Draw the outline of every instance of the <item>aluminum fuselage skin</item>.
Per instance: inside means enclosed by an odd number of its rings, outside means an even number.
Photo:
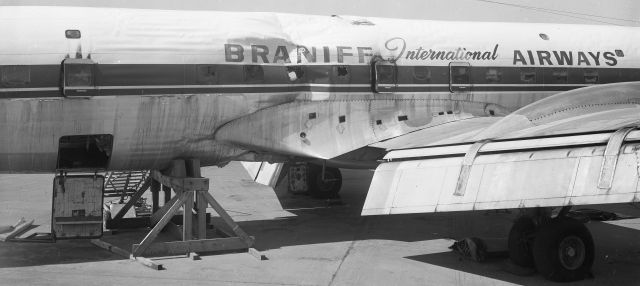
[[[637,28],[575,25],[447,22],[348,17],[332,17],[263,13],[238,13],[59,7],[0,7],[0,68],[0,172],[53,172],[57,169],[59,137],[73,135],[112,134],[115,139],[107,170],[162,169],[175,158],[199,158],[203,165],[216,165],[240,158],[248,152],[328,159],[375,142],[444,123],[474,117],[503,115],[558,92],[599,83],[640,80],[640,37]],[[92,94],[88,96],[63,94],[62,63],[68,58],[91,60],[94,64]],[[391,63],[397,71],[392,93],[377,93],[373,86],[376,79],[373,64],[377,59]],[[455,85],[450,65],[468,64],[471,68],[462,89]],[[81,38],[66,38],[66,30],[80,30]]]

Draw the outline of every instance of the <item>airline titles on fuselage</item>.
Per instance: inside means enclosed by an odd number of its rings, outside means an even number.
[[[338,63],[345,63],[345,57],[357,56],[359,63],[367,63],[369,58],[373,56],[371,47],[361,47],[337,46],[333,47],[325,46],[321,47],[323,57],[318,59],[317,47],[308,48],[304,46],[297,46],[295,49],[297,53],[297,57],[299,64],[303,57],[309,62],[313,63],[318,62],[323,62],[328,63],[332,62],[331,54],[335,53]],[[255,63],[291,63],[289,52],[286,46],[277,46],[272,56],[268,45],[250,45],[250,52],[246,52],[251,55],[250,62]],[[236,44],[225,44],[225,62],[241,62],[245,61],[245,49],[242,45]]]
[[[248,47],[238,44],[224,44],[226,62],[275,63],[292,63],[289,49],[293,49],[298,63],[304,62],[309,63],[329,63],[333,62],[342,63],[356,61],[360,64],[367,64],[374,57],[384,58],[393,61],[496,61],[499,57],[499,44],[494,44],[492,48],[482,49],[470,49],[466,47],[444,48],[425,48],[421,46],[409,49],[406,42],[402,37],[390,38],[379,50],[364,46],[336,46],[308,47],[299,45],[292,48],[282,45],[271,47],[260,44],[253,44]],[[620,57],[624,57],[623,51],[618,49],[614,51],[582,51],[560,50],[513,50],[512,65],[517,66],[599,66],[603,65],[616,66]]]
[[[575,51],[550,50],[539,50],[535,51],[529,50],[524,51],[514,50],[513,59],[513,65],[517,65],[564,66],[571,66],[575,65],[580,66],[598,66],[605,64],[609,66],[613,66],[617,65],[618,61],[617,57],[624,57],[624,53],[620,50],[615,50],[614,52],[608,51],[603,52],[599,51]]]

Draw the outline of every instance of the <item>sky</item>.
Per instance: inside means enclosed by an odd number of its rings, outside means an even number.
[[[351,15],[375,17],[440,20],[518,22],[570,23],[581,24],[594,24],[632,26],[640,26],[640,1],[636,0],[496,0],[321,0],[317,1],[301,0],[101,0],[0,0],[0,6],[28,5],[106,7],[157,9],[184,10],[249,11],[293,13],[323,15]]]

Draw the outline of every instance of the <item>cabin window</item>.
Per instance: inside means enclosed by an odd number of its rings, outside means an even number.
[[[215,65],[197,65],[196,68],[196,80],[197,84],[206,85],[213,85],[218,83],[218,74]]]
[[[501,83],[502,81],[502,71],[498,68],[488,68],[485,75],[485,80],[487,84],[494,84]]]
[[[585,84],[597,84],[599,80],[599,76],[597,70],[592,69],[588,69],[584,71],[584,80]]]
[[[520,76],[521,82],[526,83],[535,83],[536,81],[536,72],[534,68],[523,68],[522,70],[521,68]]]
[[[568,83],[568,70],[566,69],[557,69],[552,72],[552,83],[557,84],[564,84]]]
[[[428,67],[422,66],[415,66],[413,69],[413,75],[414,83],[426,83],[430,82],[431,77],[431,73]]]
[[[29,66],[12,65],[10,66],[5,66],[0,69],[0,87],[24,87],[30,84],[30,70]]]
[[[296,81],[301,80],[304,75],[304,71],[302,66],[288,66],[287,69],[287,75],[290,81],[292,82]]]
[[[89,59],[66,59],[63,63],[63,94],[66,96],[91,96],[97,93],[95,71],[96,70],[95,63]]]
[[[375,88],[375,92],[382,93],[388,93],[395,92],[397,87],[397,67],[395,63],[388,61],[378,61],[374,63],[375,82],[374,86]]]
[[[350,83],[351,79],[351,72],[349,67],[345,65],[340,65],[332,67],[331,82],[334,83]]]
[[[469,63],[463,62],[454,62],[449,64],[450,72],[450,92],[462,92],[469,91],[471,84],[471,67]]]
[[[249,82],[260,82],[264,81],[264,72],[262,66],[258,65],[245,65],[243,69],[244,79],[244,81]]]

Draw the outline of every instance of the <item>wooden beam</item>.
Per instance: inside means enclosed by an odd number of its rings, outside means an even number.
[[[131,256],[130,259],[134,260],[146,266],[155,270],[164,270],[163,265],[152,260],[147,258],[138,256],[138,257]]]
[[[159,202],[159,193],[161,188],[161,184],[157,181],[152,179],[151,182],[150,190],[152,194],[152,213],[154,213],[160,209]]]
[[[153,213],[150,219],[151,225],[155,225],[166,213],[173,204],[174,203],[180,198],[180,195],[176,195],[159,210],[157,212]]]
[[[32,225],[34,221],[33,219],[29,221],[24,220],[24,218],[22,218],[13,226],[13,230],[11,232],[2,234],[0,236],[0,241],[8,241],[19,235]]]
[[[209,178],[191,178],[187,177],[181,178],[168,176],[164,175],[160,172],[155,170],[151,172],[152,177],[163,185],[168,186],[175,190],[184,191],[191,191],[195,190],[206,191],[209,189]]]
[[[155,256],[160,255],[175,255],[196,252],[200,253],[204,252],[248,249],[249,247],[244,240],[238,237],[233,237],[229,238],[221,238],[198,240],[180,241],[156,243],[152,244],[144,251],[145,255]],[[136,252],[139,248],[141,244],[133,244],[133,251]]]
[[[202,239],[206,239],[206,213],[207,203],[205,198],[199,192],[195,192],[195,198],[196,222],[197,226],[193,229],[197,232],[197,238]],[[185,162],[186,176],[194,178],[201,178],[200,159],[187,159]]]
[[[261,252],[254,248],[249,248],[248,251],[249,255],[250,254],[254,257],[259,260],[268,260],[268,258],[263,254]]]
[[[153,241],[164,227],[170,220],[173,216],[184,203],[186,199],[186,195],[182,194],[178,196],[177,195],[178,199],[171,206],[166,213],[154,227],[145,237],[139,245],[139,247],[135,248],[132,252],[134,257],[140,256],[146,249]]]
[[[186,198],[184,205],[183,220],[183,231],[182,240],[187,241],[192,239],[193,229],[193,215],[194,195],[194,191],[189,191],[184,194]]]
[[[134,195],[130,197],[129,201],[122,207],[113,219],[115,220],[122,219],[123,217],[128,211],[140,198],[146,191],[149,186],[151,183],[151,178],[148,177],[143,185]]]
[[[130,258],[130,253],[127,251],[123,249],[106,242],[99,239],[91,239],[90,242],[96,246],[104,249],[108,251],[121,256],[125,258]]]
[[[199,239],[206,239],[207,233],[206,215],[207,203],[206,198],[199,192],[195,192],[196,194],[197,221],[197,234]]]
[[[228,214],[217,201],[213,198],[211,194],[207,192],[202,192],[202,195],[206,198],[208,202],[212,207],[220,216],[227,225],[231,228],[234,233],[244,241],[248,246],[252,246],[254,242],[253,238],[247,235],[239,226]]]
[[[201,256],[197,253],[195,252],[191,252],[187,255],[193,260],[201,260]]]
[[[105,228],[110,230],[117,229],[125,229],[140,228],[153,226],[150,223],[150,217],[146,217],[141,217],[125,218],[116,220],[111,219],[106,221]]]
[[[202,177],[201,176],[200,159],[189,159],[185,161],[185,163],[186,173],[188,177],[198,178]]]
[[[171,188],[167,186],[162,186],[162,190],[164,193],[164,203],[167,204],[171,199]]]
[[[165,203],[166,203],[171,200],[172,196],[172,191],[177,195],[181,194],[184,191],[181,189],[173,189],[169,186],[166,186],[161,184],[163,192],[166,194],[164,194],[165,198]]]

